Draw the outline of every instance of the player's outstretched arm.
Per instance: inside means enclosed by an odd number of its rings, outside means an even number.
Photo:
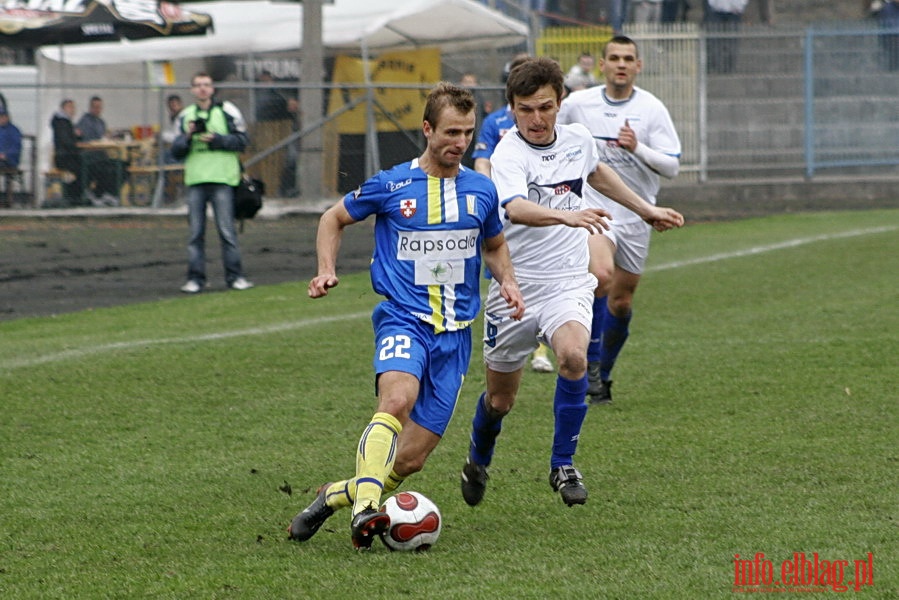
[[[321,217],[317,233],[316,246],[318,269],[317,275],[313,277],[308,286],[308,295],[312,298],[319,298],[327,295],[329,289],[339,285],[339,279],[336,274],[336,262],[345,227],[356,222],[349,214],[341,200],[328,209]]]
[[[522,197],[516,197],[504,205],[507,217],[514,223],[535,227],[542,227],[556,225],[564,225],[575,228],[582,227],[594,233],[609,229],[609,225],[606,219],[611,219],[610,213],[602,209],[586,209],[578,211],[569,211],[553,209],[541,206]]]
[[[500,285],[500,293],[512,310],[511,317],[516,320],[520,320],[524,316],[525,306],[514,272],[508,248],[504,235],[500,234],[484,241],[483,258],[492,275]]]
[[[627,186],[616,172],[607,164],[600,162],[588,177],[587,181],[590,186],[609,198],[634,212],[645,219],[649,218],[652,214],[653,205],[641,197]]]
[[[643,218],[655,229],[660,232],[666,231],[670,229],[683,226],[685,221],[683,216],[677,211],[671,208],[654,206],[651,216]]]

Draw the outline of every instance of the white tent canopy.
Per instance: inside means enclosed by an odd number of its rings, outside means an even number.
[[[439,46],[446,52],[470,48],[493,48],[506,47],[525,41],[529,32],[526,25],[472,0],[337,0],[323,7],[323,44],[328,49],[352,50],[362,47],[381,50],[414,46]],[[259,1],[226,1],[190,4],[191,10],[212,15],[215,32],[204,37],[157,39],[74,45],[64,47],[46,46],[41,49],[42,55],[49,59],[75,65],[92,65],[165,60],[288,50],[302,47],[302,5],[298,3]]]

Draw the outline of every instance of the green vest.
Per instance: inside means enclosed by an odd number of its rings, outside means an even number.
[[[233,187],[239,183],[241,170],[240,165],[239,153],[231,151],[209,148],[209,144],[200,140],[198,135],[191,136],[190,149],[185,160],[184,182],[187,186],[205,183],[225,184]],[[188,131],[189,123],[199,118],[206,120],[206,127],[207,131],[225,135],[229,134],[226,116],[223,108],[219,105],[214,105],[208,110],[200,110],[197,104],[192,104],[185,109],[183,121],[185,132]]]

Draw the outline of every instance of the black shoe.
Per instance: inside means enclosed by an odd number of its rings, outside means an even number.
[[[294,518],[288,530],[290,540],[305,541],[311,538],[318,530],[325,521],[334,513],[334,509],[328,506],[325,501],[328,487],[332,484],[328,483],[319,488],[315,500],[306,508]]]
[[[564,503],[570,507],[576,504],[585,504],[587,500],[587,491],[582,482],[582,476],[577,469],[570,465],[566,465],[550,470],[549,481],[554,491],[558,491],[560,494]]]
[[[596,361],[588,363],[588,387],[587,394],[590,404],[608,404],[612,402],[611,388],[612,380],[602,380],[600,373],[600,363]]]
[[[488,476],[486,467],[472,462],[470,456],[463,467],[461,475],[461,489],[463,497],[466,503],[471,506],[477,505],[482,499],[485,493]]]
[[[376,509],[370,507],[363,510],[353,517],[351,524],[351,535],[354,548],[358,550],[369,550],[375,538],[379,536],[387,530],[390,526],[390,518],[386,513],[377,511]]]

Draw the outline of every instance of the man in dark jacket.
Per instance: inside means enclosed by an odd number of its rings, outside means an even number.
[[[64,176],[63,193],[63,200],[65,204],[72,206],[89,204],[83,199],[82,175],[82,159],[80,150],[77,146],[78,134],[73,122],[76,109],[74,100],[65,99],[61,102],[59,110],[55,112],[51,120],[51,128],[53,132],[54,150],[54,164],[57,169],[67,172]]]

